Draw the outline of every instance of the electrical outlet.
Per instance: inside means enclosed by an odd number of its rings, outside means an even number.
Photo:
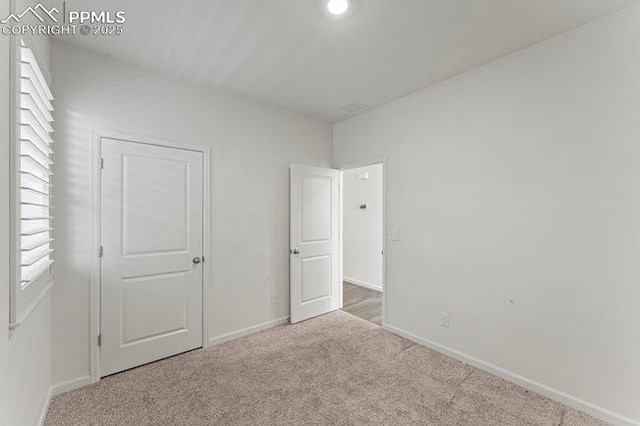
[[[274,290],[271,294],[271,301],[272,305],[275,305],[279,303],[278,293],[275,291]]]
[[[441,315],[441,326],[447,328],[449,328],[450,324],[449,315],[450,314],[442,312]]]

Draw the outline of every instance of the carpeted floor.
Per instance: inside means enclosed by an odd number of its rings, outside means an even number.
[[[336,312],[292,326],[282,326],[204,350],[197,350],[105,378],[99,383],[53,398],[46,422],[46,426],[135,425],[199,426],[208,425],[567,425],[583,426],[603,424],[585,415],[505,381],[384,331],[372,324],[343,312]]]

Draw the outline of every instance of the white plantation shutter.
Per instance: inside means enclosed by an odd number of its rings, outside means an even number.
[[[18,325],[47,289],[51,282],[51,266],[53,262],[53,218],[52,214],[53,138],[52,93],[32,51],[21,41],[16,53],[17,65],[16,75],[17,79],[16,102],[18,109],[16,116],[17,161],[16,159],[17,201],[15,219],[17,230],[16,234],[17,250],[16,279],[11,324]]]

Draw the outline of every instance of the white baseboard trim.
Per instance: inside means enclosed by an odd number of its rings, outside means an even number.
[[[208,345],[209,346],[220,344],[226,342],[242,337],[264,330],[271,328],[276,326],[285,324],[289,322],[289,317],[284,317],[276,320],[269,321],[243,329],[222,335],[214,337],[209,338]]]
[[[383,329],[408,339],[416,343],[424,346],[490,373],[575,409],[584,412],[609,423],[620,426],[640,426],[639,422],[604,408],[572,396],[563,392],[550,387],[491,364],[475,358],[458,351],[390,325],[386,325]]]
[[[81,377],[64,382],[57,384],[52,386],[52,392],[53,396],[59,395],[79,388],[87,385],[91,384],[91,375],[87,375]]]
[[[37,423],[37,426],[43,426],[45,422],[49,407],[52,396],[52,387],[49,387],[48,393],[46,399],[43,404]]]
[[[280,325],[288,323],[290,317],[284,317],[279,319],[273,320],[223,335],[210,338],[207,343],[207,346],[210,346],[223,343],[264,330]],[[52,394],[53,396],[62,394],[82,387],[91,384],[91,378],[90,374],[85,376],[81,377],[57,384],[52,387]]]
[[[377,286],[373,284],[367,282],[344,276],[342,281],[352,284],[377,291],[382,292],[383,290],[381,286]]]

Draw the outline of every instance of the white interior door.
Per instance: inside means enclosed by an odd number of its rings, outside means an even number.
[[[199,152],[103,138],[101,144],[103,163],[101,197],[101,241],[103,253],[101,261],[101,375],[104,376],[202,346],[202,283],[203,277],[201,260],[203,235],[203,154]]]
[[[290,173],[290,294],[290,322],[294,323],[332,311],[340,308],[341,295],[339,255],[340,203],[339,187],[340,173],[336,170],[296,165],[292,165]]]

